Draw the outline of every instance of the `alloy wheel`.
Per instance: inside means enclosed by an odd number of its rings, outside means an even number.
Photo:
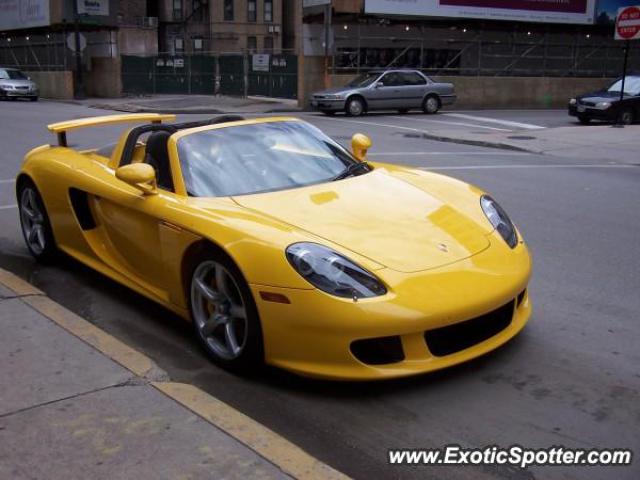
[[[20,198],[20,211],[21,221],[24,237],[30,249],[37,255],[43,254],[47,246],[45,229],[46,227],[44,216],[39,204],[36,191],[31,187],[27,187],[22,190]]]
[[[364,108],[362,102],[358,99],[353,99],[349,101],[348,108],[349,114],[353,116],[360,116],[363,112]]]
[[[432,114],[437,112],[439,108],[439,104],[438,100],[434,97],[428,97],[425,103],[427,113],[428,113]]]
[[[220,263],[213,261],[205,261],[198,266],[193,274],[191,286],[191,295],[192,311],[196,328],[205,343],[212,353],[220,358],[228,361],[233,360],[241,356],[247,343],[248,329],[248,316],[247,309],[242,298],[238,284],[232,274]]]

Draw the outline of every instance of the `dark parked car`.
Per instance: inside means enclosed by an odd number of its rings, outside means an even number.
[[[411,109],[422,109],[425,113],[434,114],[444,105],[452,105],[456,99],[454,85],[450,83],[440,83],[434,81],[417,70],[374,70],[362,75],[343,87],[313,93],[311,97],[311,107],[329,115],[341,110],[352,116],[358,116],[373,110],[397,110],[403,114]]]
[[[640,75],[636,74],[625,77],[624,96],[620,101],[620,94],[623,80],[619,79],[610,85],[607,89],[579,96],[570,100],[568,108],[569,115],[577,117],[582,124],[587,124],[592,120],[599,120],[622,123],[628,125],[640,120]]]

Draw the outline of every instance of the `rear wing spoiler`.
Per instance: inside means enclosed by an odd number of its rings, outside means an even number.
[[[172,114],[144,113],[135,113],[131,114],[123,114],[100,116],[79,119],[60,122],[48,125],[48,129],[53,133],[57,134],[59,147],[67,147],[67,139],[66,135],[67,131],[84,128],[124,123],[143,123],[147,122],[159,124],[167,120],[175,120],[176,116]]]

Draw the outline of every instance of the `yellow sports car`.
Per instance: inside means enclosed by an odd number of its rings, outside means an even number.
[[[526,290],[532,265],[526,245],[504,210],[489,196],[471,185],[435,173],[365,160],[370,140],[360,133],[353,137],[351,153],[311,125],[297,118],[264,118],[247,120],[231,115],[204,122],[166,124],[172,115],[132,114],[89,118],[53,124],[48,128],[58,136],[58,146],[41,145],[28,153],[16,182],[21,224],[28,250],[39,260],[50,260],[58,249],[191,321],[198,339],[215,362],[234,370],[252,369],[264,362],[304,375],[335,379],[378,379],[411,375],[443,368],[474,358],[503,344],[523,328],[532,310]],[[79,128],[129,123],[118,142],[100,149],[77,151],[67,146],[67,133]]]

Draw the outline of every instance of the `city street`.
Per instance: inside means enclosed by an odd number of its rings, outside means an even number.
[[[335,383],[300,378],[272,368],[251,377],[234,376],[211,363],[193,338],[190,326],[170,312],[67,257],[49,267],[36,264],[25,247],[20,230],[13,181],[26,151],[36,146],[57,141],[46,129],[48,123],[81,117],[114,113],[69,103],[44,101],[0,103],[0,268],[11,271],[41,289],[54,300],[155,361],[173,381],[195,385],[291,441],[321,461],[355,479],[389,478],[478,479],[637,479],[639,471],[640,433],[640,294],[640,159],[626,148],[607,147],[607,155],[584,157],[567,145],[562,156],[432,140],[429,134],[453,137],[499,133],[518,138],[562,128],[580,129],[586,139],[596,131],[604,143],[609,132],[638,139],[640,124],[622,130],[598,126],[581,126],[563,110],[477,111],[447,110],[436,115],[379,113],[356,118],[301,112],[292,113],[310,122],[347,147],[354,133],[363,132],[374,140],[368,159],[424,168],[467,181],[491,193],[509,213],[529,244],[535,266],[529,294],[535,311],[523,332],[499,350],[452,369],[407,379],[374,383]],[[627,467],[534,467],[524,470],[509,466],[414,467],[389,465],[387,453],[390,448],[437,448],[451,444],[473,447],[522,445],[526,447],[627,448],[635,451],[634,464]],[[116,126],[69,133],[72,147],[95,147],[114,142],[122,129]],[[183,114],[177,117],[182,121],[209,117]]]

